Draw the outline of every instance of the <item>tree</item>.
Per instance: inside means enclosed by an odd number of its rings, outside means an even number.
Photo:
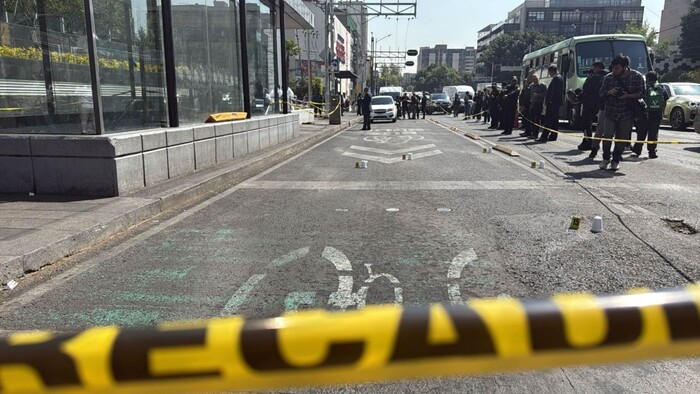
[[[467,85],[471,83],[472,83],[474,75],[470,72],[466,72],[462,75],[461,79],[461,83]]]
[[[423,70],[419,71],[416,76],[415,86],[417,90],[432,92],[440,91],[444,86],[455,85],[459,83],[460,77],[457,71],[452,68],[445,65],[438,65],[434,64]]]
[[[680,49],[681,53],[685,58],[700,59],[700,44],[698,41],[698,37],[700,37],[700,0],[694,0],[687,15],[683,16],[681,20]]]
[[[403,78],[400,67],[396,65],[382,65],[380,72],[379,81],[382,86],[402,86]]]
[[[563,40],[561,36],[544,35],[535,31],[530,30],[525,32],[517,32],[501,35],[495,38],[482,53],[479,58],[480,65],[477,70],[487,70],[490,74],[491,64],[496,64],[518,66],[522,65],[522,60],[525,54],[530,52],[535,51]]]
[[[297,42],[289,39],[285,41],[286,65],[286,69],[284,70],[285,74],[289,80],[291,58],[294,56],[298,56],[301,52],[301,49]],[[303,72],[302,74],[302,80],[303,78]]]
[[[628,23],[623,31],[618,31],[618,33],[630,34],[634,34],[643,36],[647,45],[648,46],[653,48],[657,44],[657,40],[659,33],[656,29],[650,26],[649,22],[645,20],[641,25],[636,21],[632,21]]]

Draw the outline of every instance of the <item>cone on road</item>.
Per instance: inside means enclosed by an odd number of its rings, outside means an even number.
[[[594,233],[602,233],[603,231],[603,220],[601,216],[595,216],[593,222],[592,229],[590,230]]]

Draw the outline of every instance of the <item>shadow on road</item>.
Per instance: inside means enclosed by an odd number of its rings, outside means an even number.
[[[547,152],[549,153],[558,156],[577,156],[583,154],[583,152],[577,149],[572,149],[574,150],[559,152]]]
[[[684,148],[684,150],[692,152],[700,153],[700,147],[686,147],[688,148]]]
[[[626,174],[615,171],[595,169],[590,171],[582,172],[569,172],[565,173],[568,180],[596,179],[610,179],[619,177],[626,176]]]

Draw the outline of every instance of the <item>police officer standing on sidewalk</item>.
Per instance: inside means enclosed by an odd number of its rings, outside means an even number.
[[[518,87],[518,81],[517,77],[513,76],[510,85],[506,89],[504,96],[504,113],[503,117],[504,131],[500,134],[505,135],[511,135],[513,130],[516,117],[516,110],[520,93],[520,89]]]
[[[644,100],[646,104],[647,112],[647,116],[639,121],[637,127],[637,140],[642,142],[635,143],[631,150],[635,155],[640,156],[644,145],[643,141],[648,137],[647,149],[650,160],[658,157],[656,152],[657,144],[651,142],[658,141],[659,128],[666,105],[666,102],[669,98],[668,93],[657,83],[658,77],[655,71],[651,71],[646,74],[646,91]]]
[[[532,124],[529,120],[529,114],[531,99],[531,95],[533,78],[534,74],[530,74],[527,79],[524,85],[525,85],[520,94],[519,101],[519,112],[523,114],[524,132],[519,135],[525,137],[529,137],[532,132]]]
[[[490,93],[488,103],[491,121],[490,127],[487,129],[497,129],[499,122],[499,116],[500,116],[498,104],[498,98],[500,93],[498,89],[497,85],[494,84]]]
[[[562,77],[558,72],[557,65],[553,64],[548,67],[549,74],[552,79],[549,84],[547,90],[545,117],[545,122],[544,126],[548,129],[543,130],[541,137],[538,140],[538,142],[545,143],[549,141],[556,141],[558,136],[558,132],[550,132],[550,130],[559,131],[559,109],[563,101],[564,89],[564,82]]]
[[[584,139],[578,147],[579,150],[585,151],[593,149],[592,139],[593,135],[592,128],[593,121],[599,110],[601,101],[598,93],[603,79],[607,73],[604,70],[605,66],[603,62],[598,61],[593,63],[592,68],[592,74],[588,76],[582,88],[581,99],[583,107],[581,117],[581,122],[584,135]]]
[[[363,118],[363,125],[362,130],[371,130],[371,116],[370,118],[372,96],[369,91],[369,87],[364,87],[364,94],[361,102]]]

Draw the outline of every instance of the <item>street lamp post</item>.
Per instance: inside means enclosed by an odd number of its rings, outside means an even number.
[[[376,70],[376,61],[375,54],[376,44],[377,44],[381,41],[391,36],[391,34],[389,34],[377,40],[374,39],[373,32],[372,33],[372,50],[371,48],[372,54],[371,74],[371,90],[372,94],[376,94],[376,90],[375,81],[374,75]]]
[[[576,9],[576,11],[580,13],[589,16],[587,17],[592,17],[594,20],[593,34],[595,35],[597,32],[597,15],[592,15],[586,12],[579,10],[581,9]]]

